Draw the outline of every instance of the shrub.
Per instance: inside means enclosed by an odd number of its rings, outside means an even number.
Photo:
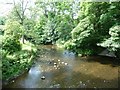
[[[21,44],[20,43],[16,38],[12,37],[5,37],[5,38],[2,42],[2,49],[3,49],[9,53],[13,53],[17,51],[20,51],[21,49]]]
[[[112,27],[111,27],[109,31],[109,33],[111,36],[111,37],[106,39],[103,41],[101,42],[103,43],[99,43],[98,46],[101,46],[106,48],[110,51],[111,51],[115,52],[116,56],[120,58],[120,25],[116,25]]]

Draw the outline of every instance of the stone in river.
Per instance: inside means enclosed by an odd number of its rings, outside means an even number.
[[[60,62],[59,58],[58,61],[59,62]]]
[[[57,63],[54,63],[54,65],[57,65]]]
[[[16,82],[14,80],[11,82]]]
[[[45,76],[42,76],[41,79],[44,80],[45,80]]]
[[[65,63],[65,65],[68,65],[68,63]]]
[[[52,62],[50,60],[48,64],[51,64]]]
[[[57,67],[55,64],[54,67]]]

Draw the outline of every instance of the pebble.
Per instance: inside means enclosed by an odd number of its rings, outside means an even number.
[[[64,64],[64,62],[61,63]]]
[[[80,81],[80,84],[82,84],[82,81]]]
[[[56,67],[56,65],[53,66]]]
[[[58,61],[59,62],[60,62],[59,58]]]
[[[83,84],[84,87],[86,84]]]
[[[106,82],[105,79],[104,82]]]
[[[54,63],[54,65],[57,65],[57,63]]]
[[[65,65],[68,65],[68,63],[65,63]]]

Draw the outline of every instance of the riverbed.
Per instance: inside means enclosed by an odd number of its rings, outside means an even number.
[[[120,65],[117,60],[113,57],[99,56],[87,56],[81,57],[77,56],[72,52],[62,49],[57,48],[56,46],[49,45],[45,45],[43,46],[39,46],[39,53],[33,65],[30,69],[29,71],[18,77],[10,83],[7,85],[3,87],[6,88],[118,88],[118,69]]]

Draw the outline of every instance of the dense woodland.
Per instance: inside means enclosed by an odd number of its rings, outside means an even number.
[[[41,44],[45,45],[52,44],[64,48],[73,52],[77,55],[82,56],[96,55],[106,49],[110,51],[115,53],[116,57],[119,61],[120,55],[120,2],[79,2],[78,0],[59,2],[43,2],[40,0],[36,0],[36,1],[33,6],[29,6],[29,2],[28,2],[24,0],[20,0],[18,3],[14,1],[13,3],[14,7],[9,15],[4,17],[0,17],[0,34],[1,41],[0,39],[1,45],[0,52],[2,52],[2,69],[3,75],[2,75],[4,80],[7,80],[19,74],[32,65],[33,60],[37,53],[37,45],[41,45]]]

